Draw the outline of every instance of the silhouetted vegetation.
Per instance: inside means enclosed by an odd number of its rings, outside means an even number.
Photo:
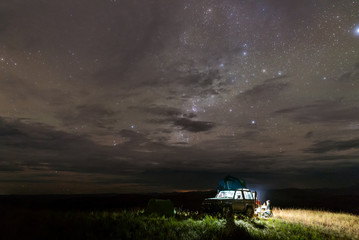
[[[303,223],[286,217],[282,213],[278,218],[270,219],[248,219],[242,216],[237,216],[231,219],[225,219],[218,216],[210,216],[201,214],[197,212],[182,211],[177,209],[176,215],[169,218],[145,214],[143,210],[101,211],[69,211],[12,209],[12,211],[2,211],[0,225],[1,231],[1,239],[142,239],[184,239],[188,240],[193,239],[333,239],[350,239],[355,238],[356,231],[345,231],[329,226]],[[332,221],[349,219],[358,222],[359,217],[354,215],[347,215],[348,219],[342,215],[331,213]],[[301,210],[301,215],[305,218],[310,211]]]
[[[188,240],[195,239],[355,239],[359,232],[358,225],[359,219],[358,215],[298,209],[274,209],[274,218],[268,219],[261,219],[255,218],[250,220],[243,216],[237,215],[230,219],[226,219],[219,215],[209,216],[200,212],[200,203],[206,197],[214,195],[210,192],[195,192],[191,193],[179,193],[136,195],[92,195],[28,196],[0,196],[0,239],[129,239],[184,239]],[[151,198],[170,199],[173,203],[177,213],[172,217],[158,216],[145,211]],[[345,205],[349,210],[350,205]]]

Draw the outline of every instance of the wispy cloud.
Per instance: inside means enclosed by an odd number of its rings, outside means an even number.
[[[324,153],[338,151],[343,151],[353,149],[359,149],[359,139],[350,139],[352,140],[341,141],[327,140],[318,142],[312,145],[310,148],[306,149],[306,152],[315,153]]]

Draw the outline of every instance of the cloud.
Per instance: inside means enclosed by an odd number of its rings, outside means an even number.
[[[288,108],[281,109],[274,112],[275,115],[285,115],[297,122],[304,123],[327,122],[335,123],[336,122],[344,122],[357,121],[359,118],[359,106],[348,106],[343,104],[339,102],[331,101],[321,101],[314,104],[309,105],[292,107]]]
[[[136,107],[137,109],[142,110],[149,113],[159,116],[170,117],[177,117],[183,115],[183,114],[180,109],[172,107],[154,105],[147,108],[142,108]]]
[[[91,125],[95,127],[112,130],[115,122],[121,120],[120,112],[110,109],[104,105],[100,103],[96,104],[86,104],[75,106],[72,110],[66,109],[66,111],[60,110],[57,114],[58,119],[62,120],[65,126],[70,126]]]
[[[323,153],[335,151],[343,151],[353,149],[359,149],[359,137],[358,139],[354,139],[345,141],[337,141],[331,140],[321,141],[314,144],[309,148],[305,150],[306,152],[315,153]]]
[[[28,103],[33,103],[35,102],[40,105],[44,105],[44,102],[57,107],[60,105],[69,104],[73,103],[73,96],[64,90],[55,88],[53,86],[49,87],[43,86],[40,84],[35,84],[31,79],[27,79],[19,77],[13,74],[3,73],[2,76],[3,77],[0,81],[1,86],[2,86],[0,90],[2,94],[9,96],[9,98],[16,96],[17,101],[22,101]]]
[[[185,86],[196,87],[203,89],[205,88],[212,87],[212,86],[215,82],[215,81],[220,79],[219,71],[217,70],[208,70],[210,71],[202,72],[194,72],[184,77],[181,81],[181,83],[185,85]]]
[[[338,79],[339,82],[344,83],[353,83],[355,81],[359,81],[359,63],[356,63],[354,66],[354,67],[353,71],[347,72],[341,75]]]
[[[312,138],[313,136],[313,131],[310,131],[306,133],[305,138]]]
[[[198,116],[192,112],[187,113],[183,113],[180,109],[171,107],[159,106],[152,106],[152,107],[141,109],[145,111],[155,115],[159,117],[163,117],[165,118],[151,120],[151,122],[156,123],[172,123],[175,127],[179,127],[183,130],[196,133],[197,132],[201,132],[208,131],[215,127],[215,125],[213,122],[205,121],[193,120]]]
[[[133,146],[131,147],[135,148],[139,146],[144,146],[142,145],[152,142],[147,137],[145,134],[137,132],[136,131],[123,129],[124,130],[119,131],[119,133],[125,140],[125,144],[128,145]]]
[[[185,130],[192,132],[201,132],[210,130],[214,127],[214,123],[210,122],[202,121],[196,121],[185,118],[180,118],[173,121],[174,125],[177,126],[181,127],[184,131]]]
[[[71,171],[80,172],[111,172],[111,167],[106,165],[109,161],[114,166],[117,172],[121,169],[123,170],[131,168],[129,163],[120,159],[129,158],[129,153],[124,149],[123,153],[116,153],[114,148],[97,144],[84,136],[69,133],[57,130],[44,124],[26,123],[19,120],[12,120],[0,118],[0,128],[2,133],[0,136],[0,161],[2,166],[9,166],[7,170],[24,168],[28,169],[43,168],[45,166],[50,169]]]
[[[282,75],[276,76],[272,78],[270,78],[265,80],[264,83],[265,84],[271,83],[281,79],[285,79],[288,78],[288,75],[284,75],[286,74]]]
[[[238,100],[243,101],[254,104],[254,103],[261,102],[267,102],[272,101],[278,98],[279,97],[281,92],[289,88],[289,83],[283,82],[276,82],[276,80],[278,80],[286,77],[287,76],[282,76],[277,78],[267,79],[263,84],[257,85],[250,89],[238,95]]]
[[[7,123],[4,120],[0,118],[0,137],[4,137],[15,136],[22,135],[24,134],[17,129]]]
[[[145,84],[151,86],[156,86],[161,87],[165,85],[169,87],[171,95],[181,95],[182,98],[189,98],[193,96],[199,96],[204,97],[212,95],[217,95],[228,91],[225,86],[229,84],[226,79],[217,68],[205,69],[204,71],[199,63],[184,64],[179,61],[178,65],[172,66],[168,66],[167,73],[168,76],[171,76],[170,79],[159,79],[157,78],[146,82]],[[186,96],[178,92],[179,89],[186,89]],[[197,65],[192,67],[192,64]],[[187,62],[186,59],[182,61]],[[168,98],[172,98],[171,96]]]
[[[358,159],[359,155],[351,154],[353,155],[332,155],[332,154],[329,150],[329,155],[321,154],[317,154],[311,157],[309,157],[304,161],[310,162],[314,161],[315,162],[321,162],[319,161],[328,162],[328,161],[335,162],[339,162],[338,165],[338,166],[343,165],[352,165],[356,166],[356,164],[354,162]],[[352,163],[347,163],[350,162]]]

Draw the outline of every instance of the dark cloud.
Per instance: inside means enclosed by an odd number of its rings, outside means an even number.
[[[1,119],[2,132],[12,133],[0,136],[0,150],[1,156],[6,156],[1,164],[6,169],[11,170],[44,168],[44,163],[47,168],[55,170],[64,170],[78,172],[107,172],[110,168],[106,163],[113,161],[121,156],[114,154],[114,149],[106,146],[99,145],[90,140],[85,136],[81,136],[56,130],[51,127],[42,124],[26,123],[19,121],[9,121]],[[119,169],[124,169],[130,166],[129,164],[119,160],[112,162],[112,164],[118,165]],[[6,123],[5,127],[2,123]]]
[[[176,126],[178,126],[185,130],[192,132],[200,132],[207,131],[211,130],[214,126],[214,123],[210,122],[202,121],[197,121],[191,120],[187,118],[179,118],[175,120],[174,119],[173,124]]]
[[[114,111],[103,105],[97,104],[86,104],[84,105],[80,105],[75,107],[71,110],[67,109],[66,111],[60,113],[58,116],[59,119],[62,119],[64,125],[74,127],[80,127],[86,125],[86,126],[91,125],[95,127],[100,128],[112,130],[113,126],[116,122],[121,120],[121,115],[119,111]]]
[[[191,132],[202,132],[211,130],[216,125],[212,122],[195,120],[198,115],[192,112],[186,113],[181,113],[180,109],[168,107],[154,106],[149,108],[145,108],[145,111],[160,117],[166,117],[162,119],[155,119],[150,121],[157,123],[162,123],[167,122],[172,123],[175,127],[179,127],[184,130]]]
[[[3,162],[0,162],[0,172],[12,172],[23,171],[24,169],[23,167],[18,165],[18,164],[10,162],[5,161],[1,161]],[[6,181],[6,179],[3,179],[3,181]],[[1,152],[1,147],[0,150]]]
[[[325,153],[335,151],[343,151],[353,149],[359,149],[359,139],[350,139],[352,140],[342,141],[335,141],[331,140],[321,141],[314,144],[309,148],[305,150],[307,151],[305,152],[316,153]]]
[[[255,86],[252,88],[238,95],[238,100],[243,101],[254,104],[254,103],[263,102],[270,102],[278,98],[279,98],[279,94],[283,91],[289,88],[289,83],[281,82],[275,82],[275,80],[280,79],[285,77],[283,75],[283,77],[271,79],[266,80],[263,84]]]
[[[203,89],[210,87],[212,87],[212,86],[215,82],[216,81],[220,80],[219,70],[213,70],[212,71],[204,72],[196,72],[190,75],[185,77],[182,81],[183,84],[187,86],[189,85],[195,87]]]
[[[315,155],[306,159],[305,161],[310,162],[322,162],[320,161],[326,162],[330,161],[334,162],[342,162],[342,164],[348,166],[353,165],[355,166],[356,164],[346,162],[349,161],[356,161],[354,160],[358,159],[359,155],[355,154],[351,155],[332,155],[331,153],[333,152],[329,151],[328,152],[329,154],[317,154],[316,152],[312,152],[316,154]],[[339,163],[338,166],[340,166],[341,164]]]
[[[145,134],[141,133],[131,130],[122,130],[118,133],[124,138],[125,142],[126,140],[125,144],[128,145],[138,146],[143,145],[150,142],[150,141],[146,136]]]
[[[214,69],[204,70],[195,68],[195,63],[188,64],[184,64],[178,63],[178,65],[170,66],[168,75],[174,76],[170,79],[155,79],[147,81],[144,85],[154,86],[158,86],[169,85],[175,89],[179,87],[182,88],[190,89],[190,91],[186,91],[186,95],[183,95],[175,90],[172,94],[181,94],[185,98],[189,98],[193,96],[201,96],[203,97],[228,92],[226,88],[229,82],[225,77],[221,76],[221,72],[218,68]]]
[[[351,80],[352,73],[351,72],[347,72],[349,73],[346,73],[340,76],[338,80],[341,81],[347,81]]]
[[[356,81],[359,81],[359,63],[356,63],[353,68],[353,71],[347,72],[341,75],[338,80],[341,84],[348,83],[352,84]]]
[[[160,116],[169,117],[177,117],[183,115],[181,109],[173,107],[159,106],[152,106],[148,108],[139,108],[141,109],[152,114]]]
[[[312,138],[313,136],[313,131],[309,131],[311,132],[307,132],[305,136],[305,138]]]
[[[320,122],[326,123],[345,122],[356,121],[359,117],[359,107],[355,106],[346,106],[340,102],[326,101],[322,101],[317,103],[309,105],[287,108],[281,109],[276,111],[274,115],[286,115],[294,121],[307,124],[311,123]]]
[[[22,135],[24,134],[17,129],[8,124],[4,120],[0,118],[0,137],[5,137],[17,135]]]

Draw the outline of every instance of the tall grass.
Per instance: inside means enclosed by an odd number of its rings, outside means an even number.
[[[354,215],[345,213],[335,213],[324,211],[315,210],[293,209],[286,209],[274,208],[273,213],[276,219],[280,219],[290,223],[303,224],[317,229],[323,232],[330,232],[337,238],[346,238],[359,239],[359,216]]]

